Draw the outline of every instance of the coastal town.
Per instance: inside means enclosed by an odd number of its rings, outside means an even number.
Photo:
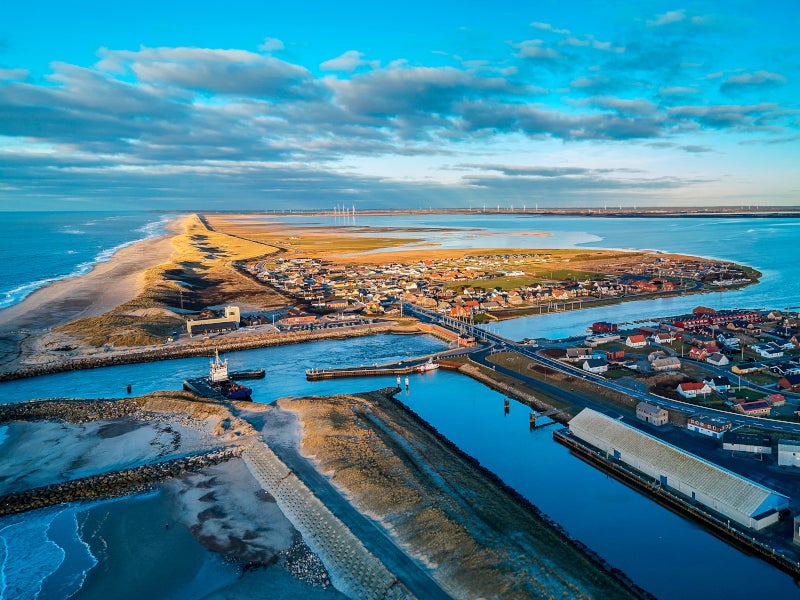
[[[250,265],[249,272],[282,293],[321,311],[358,311],[368,315],[399,314],[399,301],[408,302],[456,317],[473,319],[479,322],[534,312],[545,312],[590,306],[598,301],[642,298],[654,295],[702,291],[704,286],[731,287],[751,284],[758,275],[727,262],[664,257],[657,254],[641,255],[633,265],[605,262],[603,256],[593,264],[594,272],[581,271],[581,266],[569,271],[571,260],[581,265],[581,256],[566,258],[547,251],[534,253],[472,255],[456,258],[429,259],[408,263],[389,262],[344,264],[310,257],[279,258]]]

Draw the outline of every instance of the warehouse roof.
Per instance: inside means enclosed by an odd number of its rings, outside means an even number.
[[[771,508],[776,501],[786,499],[782,495],[673,446],[590,409],[585,409],[569,422],[569,428],[579,436],[582,429],[609,443],[622,452],[628,453],[649,464],[670,478],[680,480],[713,498],[721,505],[727,505],[744,514],[755,516]]]

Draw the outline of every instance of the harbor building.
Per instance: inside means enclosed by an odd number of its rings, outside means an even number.
[[[732,423],[723,417],[719,417],[702,414],[697,414],[688,418],[687,425],[687,429],[691,431],[719,439],[722,438],[723,434],[732,428]]]
[[[784,439],[779,441],[778,446],[778,465],[781,466],[800,467],[800,441],[796,440],[788,440]]]
[[[724,434],[723,441],[723,449],[733,452],[744,452],[763,455],[764,454],[772,454],[772,442],[769,437],[753,433],[737,432],[730,431]]]
[[[669,419],[668,411],[661,407],[645,402],[639,402],[636,407],[636,415],[639,419],[657,426],[665,425]]]
[[[583,410],[569,422],[569,430],[572,435],[605,453],[609,459],[621,462],[651,478],[661,486],[705,507],[745,527],[760,530],[778,521],[780,511],[788,508],[789,499],[785,496],[631,427],[617,420],[587,408]]]
[[[213,333],[236,330],[239,326],[241,319],[240,314],[240,310],[238,306],[226,306],[222,317],[216,318],[191,320],[187,320],[187,332],[189,335]]]

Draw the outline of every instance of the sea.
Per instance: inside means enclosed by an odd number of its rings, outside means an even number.
[[[165,226],[175,216],[158,213],[138,212],[113,213],[95,212],[2,212],[0,216],[0,275],[0,308],[17,304],[37,289],[64,278],[79,276],[90,271],[94,265],[107,260],[117,251],[138,241],[166,234]]]
[[[580,460],[552,439],[552,426],[529,430],[528,408],[513,401],[506,415],[503,396],[468,378],[447,372],[433,372],[410,377],[410,385],[398,398],[606,560],[659,599],[800,597],[800,589],[791,577],[721,541],[696,524],[673,513]],[[738,291],[623,303],[615,306],[529,317],[492,325],[508,337],[565,337],[582,333],[595,320],[624,322],[686,312],[701,303],[716,308],[750,307],[791,308],[800,306],[800,219],[690,218],[622,219],[486,215],[417,215],[398,217],[357,217],[355,224],[389,228],[431,228],[423,235],[448,247],[580,247],[655,250],[686,253],[735,261],[752,266],[764,273],[761,282]],[[273,597],[291,597],[292,583],[278,570],[254,573],[203,548],[187,530],[169,551],[170,560],[181,557],[174,569],[163,569],[146,533],[149,515],[169,510],[170,500],[164,491],[103,502],[79,503],[0,519],[0,598],[94,598],[113,588],[116,578],[125,581],[128,596],[191,598],[224,591],[235,581],[271,582]],[[270,402],[282,396],[358,392],[396,384],[394,378],[306,382],[305,369],[400,360],[443,349],[442,342],[426,336],[378,336],[236,352],[228,355],[232,370],[267,367],[271,376],[252,383],[255,402]],[[128,365],[0,383],[0,403],[43,397],[125,397],[130,383],[133,395],[161,389],[180,389],[184,378],[207,373],[207,358],[190,358],[140,365]],[[82,250],[89,259],[164,226],[162,215],[107,215],[100,219],[130,218],[118,237]],[[37,271],[7,279],[8,290],[68,274],[87,261],[78,259],[48,271],[48,259],[36,259]],[[51,231],[69,224],[80,232],[99,215],[46,215]],[[289,217],[284,219],[297,224],[351,225],[335,218]],[[131,563],[154,569],[163,587],[153,587],[151,578],[132,576]],[[321,591],[303,587],[303,597],[325,597]],[[18,216],[18,223],[36,224],[37,218]],[[538,231],[551,233],[547,237],[518,235]],[[34,226],[25,236],[36,237],[41,230]],[[0,457],[6,432],[0,429]],[[125,518],[126,528],[111,527]],[[44,254],[52,247],[41,239]],[[400,231],[380,235],[410,236]]]

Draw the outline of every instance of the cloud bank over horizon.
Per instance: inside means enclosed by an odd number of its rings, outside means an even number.
[[[798,169],[797,41],[747,34],[765,25],[718,2],[714,12],[680,8],[666,9],[583,19],[551,8],[547,16],[521,7],[516,18],[489,21],[483,29],[460,25],[459,15],[446,17],[447,35],[405,48],[375,39],[326,41],[313,35],[325,25],[311,22],[288,39],[278,26],[265,26],[261,38],[234,46],[151,44],[145,27],[135,48],[115,45],[115,31],[107,31],[89,62],[61,56],[56,39],[45,51],[47,62],[26,61],[0,44],[0,208],[82,209],[91,208],[261,209],[328,208],[341,203],[364,208],[536,204],[543,206],[800,204]],[[0,39],[14,39],[2,26]]]

